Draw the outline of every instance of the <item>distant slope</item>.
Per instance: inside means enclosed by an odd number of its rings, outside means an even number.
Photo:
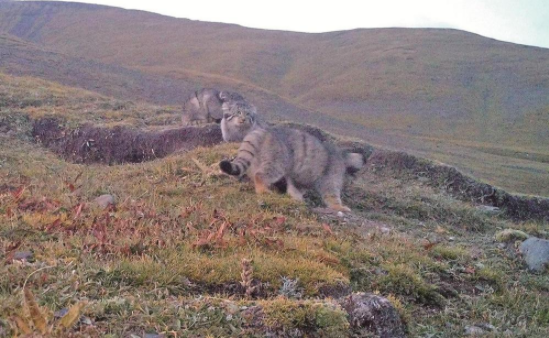
[[[69,86],[82,88],[120,99],[139,101],[146,101],[151,103],[169,105],[180,105],[191,92],[205,85],[245,92],[249,98],[255,102],[261,110],[278,113],[268,115],[272,119],[287,119],[295,115],[304,114],[303,121],[308,116],[309,112],[283,100],[275,94],[266,92],[258,88],[249,87],[230,79],[212,78],[203,75],[182,73],[177,77],[171,77],[151,74],[113,64],[105,64],[81,57],[76,57],[61,53],[55,52],[39,45],[25,41],[10,35],[0,33],[0,70],[5,73],[14,75],[39,77]]]
[[[163,79],[208,85],[222,85],[236,88],[249,96],[269,118],[277,116],[315,124],[335,132],[366,139],[370,142],[410,151],[456,165],[474,175],[516,191],[549,195],[549,188],[540,187],[535,180],[549,180],[549,166],[544,159],[549,155],[546,145],[549,141],[549,50],[505,43],[460,31],[436,29],[381,29],[312,34],[257,30],[233,25],[200,22],[163,16],[145,12],[73,3],[37,2],[2,2],[0,6],[0,31],[68,55],[88,58],[104,64],[118,65]],[[166,90],[164,96],[176,95]],[[148,83],[149,79],[143,78],[140,83]]]
[[[79,57],[75,57],[52,51],[38,45],[24,41],[6,34],[0,34],[0,68],[6,73],[17,75],[36,76],[61,83],[70,86],[92,90],[107,95],[123,99],[138,99],[160,104],[174,104],[182,100],[181,95],[199,86],[195,83],[159,76],[151,75],[135,70],[112,64],[109,65]]]
[[[440,116],[454,119],[474,117],[478,114],[489,114],[491,109],[497,109],[500,117],[513,120],[530,110],[542,107],[549,103],[549,51],[545,49],[513,45],[454,30],[418,29],[392,29],[360,30],[320,34],[310,34],[257,30],[231,25],[199,22],[162,16],[150,13],[98,6],[69,3],[25,2],[21,3],[3,3],[0,8],[0,29],[13,35],[51,47],[68,54],[84,56],[103,62],[150,69],[166,74],[181,69],[225,76],[254,84],[330,112],[357,113],[372,115],[399,112],[431,117]]]

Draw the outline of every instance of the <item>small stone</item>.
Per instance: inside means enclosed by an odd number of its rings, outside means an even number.
[[[109,194],[104,194],[94,199],[94,201],[100,208],[104,209],[110,206],[115,204],[115,200],[113,196]]]
[[[544,272],[549,266],[549,241],[533,237],[532,236],[520,245],[519,250],[522,254],[528,266],[531,271],[540,272]]]
[[[448,236],[448,241],[452,242],[455,241],[455,237],[450,236],[449,238]]]
[[[144,336],[144,338],[161,338],[165,337],[164,335],[156,333],[146,333]]]
[[[485,330],[490,331],[495,331],[496,329],[497,328],[493,325],[489,323],[479,323],[481,324],[477,324],[477,326]]]
[[[495,240],[499,242],[509,242],[519,240],[523,241],[527,239],[528,239],[529,235],[522,231],[514,229],[505,229],[495,234]]]
[[[85,316],[81,316],[79,321],[80,321],[81,324],[91,326],[93,324],[91,319],[90,318]]]
[[[342,211],[338,211],[337,216],[340,217],[344,217],[344,213]]]
[[[57,318],[61,318],[65,316],[68,312],[69,310],[67,308],[63,308],[59,310],[54,313],[54,317]]]
[[[466,326],[465,329],[464,335],[467,336],[481,336],[487,333],[486,332],[486,331],[479,327],[475,326]]]
[[[17,251],[19,252],[15,252],[13,256],[13,260],[20,261],[29,261],[33,259],[33,253],[30,251]]]
[[[482,205],[480,205],[476,207],[478,211],[479,210],[490,214],[496,214],[500,212],[500,208],[492,206]]]
[[[383,234],[387,234],[391,232],[391,228],[385,227],[383,226],[379,228],[380,230]]]
[[[422,183],[426,183],[430,181],[431,180],[427,177],[425,177],[421,176],[423,177],[418,177],[417,180]]]

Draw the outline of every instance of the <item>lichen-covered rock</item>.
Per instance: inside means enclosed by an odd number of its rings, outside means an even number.
[[[525,241],[524,240],[528,239],[529,235],[524,232],[519,230],[513,229],[505,229],[495,234],[495,240],[499,242],[507,242],[519,240]]]
[[[389,337],[393,338],[406,337],[406,331],[405,326],[395,308],[388,299],[377,295],[364,293],[356,293],[344,298],[340,301],[341,305],[349,314],[349,321],[352,329],[359,332],[361,336],[374,334],[380,337]]]
[[[540,272],[546,271],[549,267],[549,241],[533,237],[532,236],[520,245],[519,249],[528,265],[529,269],[533,271]]]

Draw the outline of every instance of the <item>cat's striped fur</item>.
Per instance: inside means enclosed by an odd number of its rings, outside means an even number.
[[[278,182],[285,179],[287,186],[287,191],[294,199],[303,200],[303,189],[316,189],[320,194],[324,202],[329,208],[342,211],[349,211],[351,210],[342,204],[340,196],[344,181],[344,174],[348,169],[357,170],[363,165],[362,155],[355,153],[345,154],[334,145],[322,143],[319,139],[304,131],[283,127],[271,128],[255,127],[244,138],[239,148],[237,157],[231,161],[221,161],[220,166],[221,170],[228,174],[238,176],[247,175],[254,181],[256,192],[260,194],[269,190]]]

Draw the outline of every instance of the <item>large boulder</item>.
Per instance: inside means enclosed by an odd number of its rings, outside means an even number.
[[[528,266],[531,271],[540,272],[548,271],[547,270],[549,267],[549,241],[533,237],[532,236],[520,245],[519,249],[523,256]]]

